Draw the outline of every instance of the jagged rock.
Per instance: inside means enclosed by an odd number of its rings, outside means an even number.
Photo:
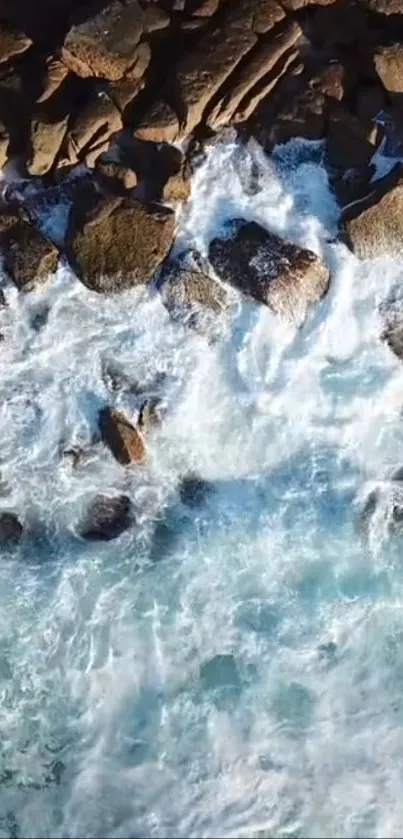
[[[226,225],[224,236],[213,240],[209,247],[209,259],[219,278],[235,287],[247,295],[268,306],[276,313],[300,324],[306,317],[308,305],[321,299],[327,291],[329,283],[329,270],[313,252],[286,241],[266,230],[254,222],[247,222],[242,219],[235,219]]]
[[[32,226],[24,221],[18,221],[1,236],[0,247],[5,253],[5,265],[7,271],[19,289],[25,291],[31,291],[45,283],[56,269],[58,260],[58,251],[41,233]]]
[[[157,268],[162,263],[172,244],[175,226],[175,215],[171,212],[166,212],[164,208],[159,212],[145,206],[137,201],[123,200],[108,215],[87,224],[73,235],[70,247],[70,254],[74,269],[84,284],[93,290],[104,293],[117,292],[135,285],[147,283]]]
[[[361,200],[354,202],[343,209],[343,223],[350,245],[357,256],[362,259],[378,257],[384,255],[398,255],[402,253],[403,231],[403,171],[399,165],[385,177],[372,185],[372,191]]]
[[[0,65],[5,63],[26,51],[32,45],[32,40],[25,34],[14,29],[5,26],[4,24],[0,23]]]
[[[160,287],[162,301],[173,318],[192,324],[197,317],[198,310],[206,310],[217,314],[222,312],[228,305],[228,295],[226,289],[215,281],[206,273],[184,263],[179,259],[166,262],[163,268]]]
[[[132,526],[134,519],[132,505],[129,497],[125,495],[97,495],[90,504],[84,520],[81,524],[80,529],[80,535],[85,539],[91,541],[109,541],[119,537],[121,534]]]
[[[399,43],[392,44],[394,45],[378,47],[375,54],[374,59],[375,67],[378,75],[387,91],[391,93],[403,93],[403,46]]]
[[[144,441],[142,436],[138,430],[134,427],[124,414],[116,410],[106,407],[100,411],[98,421],[101,438],[104,443],[111,451],[117,461],[123,465],[127,465],[131,463],[140,463],[144,461],[146,453]]]
[[[248,94],[252,95],[255,108],[261,97],[267,95],[268,91],[267,84],[259,93],[257,97],[253,95],[253,89],[268,73],[272,74],[269,85],[272,90],[282,73],[284,62],[280,63],[282,58],[296,42],[302,33],[301,27],[294,21],[285,24],[284,29],[273,38],[270,33],[259,40],[259,42],[250,55],[250,60],[242,65],[237,72],[236,68],[233,75],[233,83],[230,88],[219,100],[207,118],[208,124],[214,128],[220,125],[226,124],[233,120],[240,121],[246,119],[250,112]],[[293,59],[296,53],[291,53]]]
[[[72,27],[65,38],[63,50],[63,59],[72,71],[83,77],[93,76],[107,79],[114,81],[121,79],[131,68],[135,59],[135,50],[141,38],[143,31],[143,15],[142,10],[137,0],[129,0],[124,4],[117,0],[113,0],[97,13],[84,22]]]
[[[240,0],[234,4],[229,3],[224,7],[219,26],[207,30],[202,34],[192,50],[185,53],[176,68],[176,80],[180,101],[178,115],[168,103],[169,96],[161,98],[145,115],[135,133],[138,138],[150,140],[171,142],[189,135],[201,120],[209,103],[239,63],[257,42],[258,36],[272,27],[274,22],[284,16],[283,10],[274,2],[269,3],[265,0]]]
[[[135,171],[119,162],[100,160],[98,157],[94,172],[97,182],[102,190],[106,192],[112,192],[118,195],[124,195],[129,190],[133,189],[138,184],[138,178]]]
[[[23,533],[23,527],[15,513],[9,512],[2,512],[0,515],[0,546],[9,546],[17,544],[21,540]]]
[[[28,170],[31,175],[41,176],[50,171],[54,164],[66,134],[67,128],[68,116],[62,119],[54,122],[49,120],[37,118],[33,118],[31,122],[30,131],[31,158],[28,166]]]
[[[73,165],[83,159],[91,169],[96,160],[107,148],[112,135],[119,131],[122,126],[122,118],[120,112],[112,100],[104,91],[100,91],[83,107],[75,114],[71,116],[65,141],[61,155],[60,165]]]
[[[180,498],[183,504],[193,508],[201,506],[212,491],[212,484],[196,475],[191,474],[182,479],[180,485],[179,490]]]

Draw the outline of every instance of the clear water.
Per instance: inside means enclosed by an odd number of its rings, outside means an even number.
[[[179,247],[190,243],[204,250],[227,216],[243,215],[319,252],[332,268],[331,289],[300,330],[280,322],[266,309],[238,300],[221,340],[214,343],[170,321],[156,294],[141,289],[111,300],[93,295],[61,270],[45,291],[24,297],[7,288],[9,308],[1,313],[0,400],[1,477],[13,492],[0,500],[1,508],[17,511],[31,535],[16,552],[2,553],[0,560],[0,835],[10,837],[215,837],[221,836],[332,837],[399,836],[403,828],[403,570],[401,541],[388,537],[381,519],[363,540],[356,525],[361,496],[403,462],[403,367],[380,340],[380,304],[402,276],[403,262],[388,260],[360,263],[335,241],[338,211],[321,164],[321,145],[293,142],[268,160],[257,147],[216,146],[194,179],[192,199],[179,220]],[[88,463],[75,470],[59,456],[61,447],[88,443],[95,430],[97,409],[109,398],[100,373],[102,358],[111,358],[151,391],[156,375],[165,372],[166,419],[150,438],[148,466],[125,471],[99,446]],[[109,544],[86,544],[76,537],[77,522],[93,493],[111,488],[128,492],[139,512],[137,527]],[[200,509],[184,509],[177,497],[178,477],[191,467],[216,486]],[[149,558],[153,523],[164,512],[177,534],[158,562]],[[116,405],[134,412],[139,407],[135,397],[119,394]]]

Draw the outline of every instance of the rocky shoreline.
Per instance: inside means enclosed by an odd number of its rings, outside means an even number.
[[[191,176],[209,146],[230,132],[242,143],[254,137],[266,152],[295,136],[324,141],[324,159],[332,188],[342,209],[340,236],[360,259],[400,254],[403,235],[403,168],[398,162],[387,175],[373,183],[375,151],[389,143],[389,156],[401,156],[403,73],[403,1],[395,0],[329,0],[308,3],[304,0],[104,0],[92,3],[81,0],[0,0],[0,166],[1,170],[0,245],[4,275],[24,293],[41,287],[60,263],[67,266],[92,291],[108,295],[155,280],[169,314],[198,327],[199,309],[215,316],[227,309],[231,288],[300,326],[309,308],[325,295],[331,282],[330,270],[315,253],[283,240],[256,223],[235,217],[211,244],[207,255],[194,252],[173,255],[177,209],[189,196]],[[99,438],[123,466],[145,461],[147,432],[160,420],[158,402],[145,399],[136,424],[108,405],[99,414]],[[108,505],[102,497],[95,500],[92,519],[82,527],[88,538],[113,538],[133,521],[126,496]],[[403,328],[392,304],[385,316],[384,339],[396,355],[403,356]],[[7,512],[0,515],[0,542],[20,541],[23,526]],[[74,463],[81,453],[69,452]],[[4,290],[0,305],[8,305]]]

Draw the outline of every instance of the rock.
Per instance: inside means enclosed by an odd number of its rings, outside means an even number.
[[[329,283],[329,270],[314,253],[284,240],[253,222],[247,222],[242,219],[235,219],[226,225],[224,237],[212,240],[209,249],[209,259],[219,278],[235,287],[248,296],[267,305],[276,313],[297,323],[301,323],[305,319],[308,305],[321,299],[327,291]]]
[[[168,516],[164,519],[157,520],[151,540],[150,551],[150,560],[153,562],[158,562],[170,555],[176,546],[180,535],[176,522]]]
[[[155,212],[138,202],[134,201],[124,200],[107,216],[86,225],[72,237],[70,252],[74,269],[84,284],[94,291],[105,293],[118,292],[136,285],[147,283],[166,256],[172,244],[175,226],[175,217],[173,213]]]
[[[135,171],[141,184],[142,193],[147,201],[160,200],[171,203],[186,200],[190,192],[190,174],[185,155],[176,147],[166,143],[157,144],[139,140],[130,136],[119,139],[122,151],[122,157],[129,167]]]
[[[57,92],[68,75],[69,71],[64,62],[52,55],[47,57],[46,62],[46,69],[42,81],[42,91],[36,100],[37,104],[42,104],[46,102]]]
[[[108,193],[112,193],[123,196],[127,191],[136,187],[138,182],[137,173],[132,169],[119,162],[111,161],[106,161],[98,158],[95,168],[95,176],[98,184],[102,190]]]
[[[23,533],[23,527],[15,514],[10,512],[0,512],[0,546],[10,546],[16,544],[21,540]]]
[[[220,0],[200,0],[192,14],[198,17],[210,17],[215,14],[218,9],[220,4]]]
[[[179,135],[179,120],[178,116],[171,106],[165,101],[157,98],[152,104],[136,129],[135,133],[135,137],[141,140],[158,143],[164,142],[172,144]]]
[[[132,505],[129,497],[125,495],[97,495],[91,503],[87,511],[85,518],[80,527],[80,535],[85,539],[91,541],[109,541],[117,538],[133,524],[133,516]]]
[[[401,360],[403,360],[403,298],[401,290],[397,285],[392,291],[385,302],[380,307],[380,313],[383,318],[384,324],[381,339],[386,342],[392,352]]]
[[[241,687],[241,681],[237,665],[233,654],[217,654],[210,659],[203,662],[200,668],[200,678],[202,686],[204,690],[215,690],[225,688],[234,690],[237,694]]]
[[[5,63],[26,51],[31,46],[32,42],[31,38],[16,29],[10,28],[1,23],[0,24],[0,65]]]
[[[143,389],[137,381],[129,376],[113,361],[106,359],[102,359],[101,364],[101,376],[106,389],[113,393],[119,392],[128,393],[134,395],[141,395]]]
[[[327,126],[327,161],[331,165],[347,168],[368,164],[382,138],[382,127],[369,121],[363,122],[352,114],[341,104],[331,110]]]
[[[54,122],[49,120],[37,118],[32,119],[30,130],[31,159],[28,164],[28,170],[31,175],[41,176],[50,171],[54,164],[64,139],[67,129],[68,116],[62,119]]]
[[[19,221],[5,232],[0,240],[0,247],[5,250],[5,262],[7,271],[19,289],[25,291],[31,291],[45,283],[56,269],[58,261],[58,250],[39,231],[25,221]]]
[[[164,29],[170,25],[170,16],[163,8],[153,3],[147,3],[143,13],[142,24],[144,33],[150,33]]]
[[[189,266],[180,258],[165,263],[163,268],[160,287],[162,302],[173,318],[193,325],[199,311],[209,311],[216,314],[223,312],[227,308],[229,301],[226,289],[204,272],[193,267],[191,261]]]
[[[142,10],[137,0],[129,0],[125,3],[113,0],[97,13],[84,22],[72,27],[64,40],[63,53],[63,59],[68,67],[78,75],[85,77],[93,76],[114,81],[121,79],[131,68],[135,60],[135,51],[143,32],[143,15]]]
[[[369,9],[374,12],[381,14],[389,15],[402,14],[403,12],[403,0],[364,0]]]
[[[374,258],[385,255],[394,256],[401,255],[403,236],[403,171],[399,165],[385,177],[372,185],[372,191],[362,199],[346,206],[343,211],[342,222],[350,245],[355,254],[361,259]]]
[[[271,73],[270,84],[272,89],[281,75],[283,67],[280,61],[284,55],[295,43],[302,34],[301,28],[294,20],[285,24],[283,30],[273,38],[271,33],[260,39],[251,56],[249,61],[243,63],[239,69],[234,71],[233,82],[228,90],[219,100],[207,118],[208,123],[212,128],[228,123],[232,120],[239,121],[247,118],[251,112],[249,107],[250,98],[254,88],[267,74]],[[264,96],[269,92],[266,85],[263,91],[259,90],[259,95]],[[254,106],[258,105],[259,97],[253,96]]]
[[[374,60],[376,71],[386,90],[391,93],[403,93],[403,46],[399,43],[392,44],[394,45],[378,47],[375,53]]]
[[[322,139],[325,133],[326,96],[319,90],[311,87],[309,79],[304,75],[300,77],[291,77],[287,74],[282,85],[281,80],[272,97],[264,98],[259,107],[258,112],[254,114],[253,134],[263,147],[269,151],[277,144],[287,142],[294,137],[303,137],[311,140]]]
[[[102,441],[111,451],[117,461],[123,465],[127,465],[131,463],[140,463],[144,461],[146,453],[145,446],[142,436],[138,430],[130,422],[122,412],[106,407],[99,412],[98,422]]]
[[[147,434],[151,429],[159,424],[161,420],[160,413],[161,404],[159,398],[148,398],[143,403],[140,409],[138,422],[138,426],[142,433]]]
[[[99,91],[82,107],[70,119],[66,138],[61,157],[60,165],[75,165],[77,161],[84,160],[91,169],[100,154],[107,149],[112,135],[119,131],[122,126],[122,118],[120,112],[112,100],[105,91]]]
[[[180,498],[183,504],[189,507],[195,508],[202,505],[212,490],[212,484],[196,475],[191,474],[182,479],[179,490]]]

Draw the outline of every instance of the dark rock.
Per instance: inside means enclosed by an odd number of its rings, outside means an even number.
[[[217,654],[212,658],[202,663],[200,670],[200,678],[203,689],[208,690],[214,690],[224,688],[230,688],[235,689],[237,693],[241,686],[241,680],[235,659],[232,654]]]
[[[74,269],[82,282],[92,290],[103,293],[118,292],[136,285],[147,283],[166,256],[172,244],[175,226],[175,217],[173,213],[158,213],[138,202],[124,200],[107,216],[86,225],[72,237],[70,252]]]
[[[72,27],[65,38],[63,52],[63,58],[68,67],[74,72],[83,77],[93,76],[113,80],[121,79],[130,70],[134,60],[135,50],[141,38],[143,30],[143,12],[137,0],[129,0],[124,4],[116,0],[112,0],[98,12],[82,23]]]
[[[368,164],[382,138],[382,129],[380,125],[373,123],[369,120],[365,122],[361,121],[347,110],[341,102],[337,107],[333,107],[329,115],[327,126],[327,159],[330,165],[339,166],[346,168]]]
[[[329,271],[314,253],[284,240],[253,222],[247,222],[242,219],[235,219],[227,224],[224,237],[212,240],[209,249],[209,260],[220,279],[234,286],[248,296],[271,307],[274,312],[298,323],[302,322],[306,316],[308,305],[321,299],[328,289],[329,281]]]
[[[130,422],[122,412],[106,407],[99,412],[98,423],[102,441],[110,450],[118,462],[123,465],[127,465],[131,463],[140,463],[144,461],[146,454],[145,446],[142,435]]]
[[[32,226],[24,221],[19,221],[0,237],[0,245],[5,251],[7,271],[19,289],[26,291],[30,291],[44,284],[56,269],[58,261],[58,251],[41,233]]]
[[[97,495],[91,503],[87,511],[85,518],[80,527],[80,534],[84,539],[92,541],[109,541],[118,537],[133,524],[133,516],[132,505],[129,497],[125,495]]]
[[[16,544],[21,540],[23,533],[23,527],[15,514],[10,512],[2,512],[0,515],[0,546],[6,546]]]
[[[181,480],[179,491],[182,503],[189,507],[195,508],[201,506],[212,491],[213,488],[211,483],[195,475],[189,475]]]

